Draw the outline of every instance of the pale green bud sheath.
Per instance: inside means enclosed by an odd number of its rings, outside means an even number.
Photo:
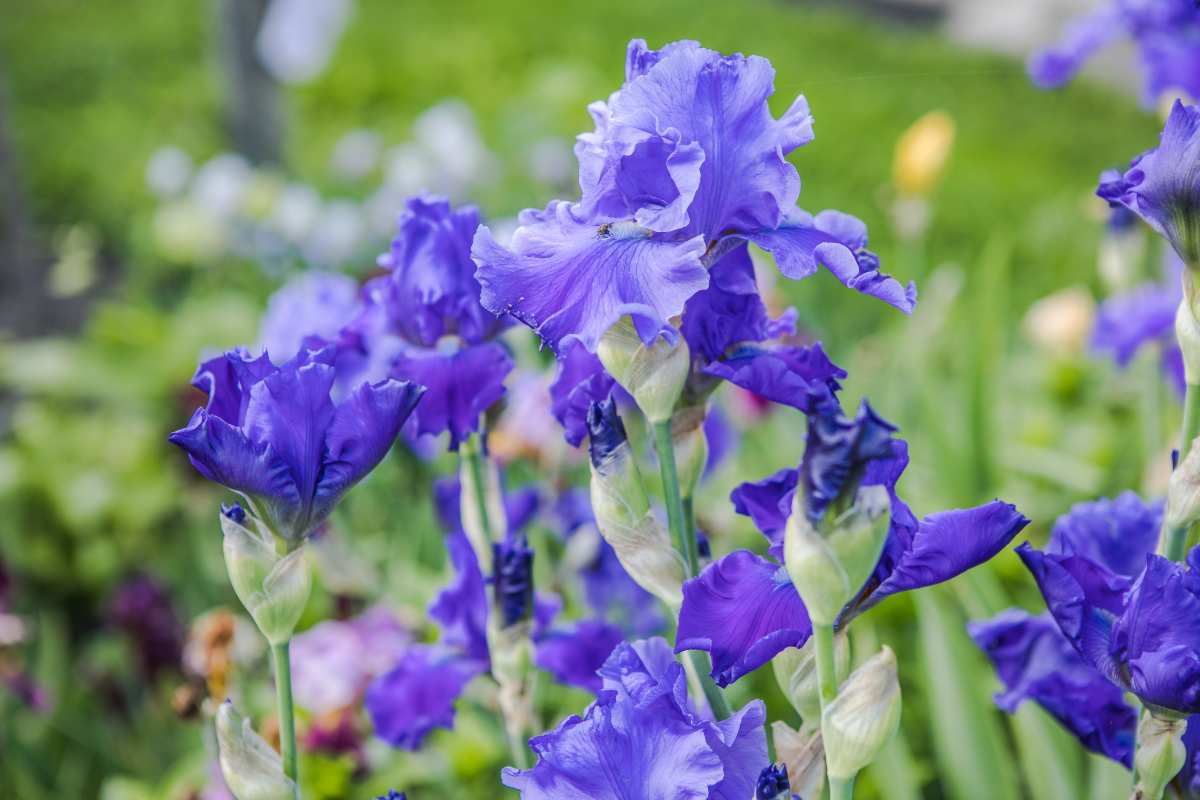
[[[806,727],[819,725],[821,702],[815,641],[811,638],[800,648],[789,647],[780,652],[772,661],[773,671],[778,684]],[[849,638],[840,631],[834,637],[833,643],[834,685],[845,679],[849,672],[850,658]]]
[[[1134,800],[1161,800],[1167,786],[1183,767],[1186,757],[1186,748],[1182,740],[1187,724],[1186,719],[1166,719],[1158,717],[1151,713],[1143,713],[1139,722],[1135,763],[1137,779],[1133,796]]]
[[[1197,318],[1197,307],[1199,300],[1197,288],[1197,266],[1189,264],[1181,277],[1184,295],[1176,314],[1175,324],[1177,340],[1183,357],[1185,381],[1184,415],[1178,448],[1181,462],[1187,460],[1195,440],[1200,431],[1200,322]],[[1177,514],[1165,514],[1159,546],[1159,552],[1173,561],[1183,560],[1188,530],[1192,522],[1182,522],[1179,517],[1179,499],[1175,503]],[[1172,479],[1172,491],[1178,491]],[[1173,505],[1169,499],[1168,506]]]
[[[294,800],[299,796],[295,781],[286,775],[280,755],[251,727],[249,720],[242,717],[227,700],[218,710],[215,723],[219,754],[219,763],[226,783],[236,800]]]
[[[598,345],[597,354],[609,374],[628,391],[651,424],[669,422],[682,392],[690,367],[690,354],[685,340],[679,335],[673,343],[659,336],[649,347],[642,341],[629,317],[624,317],[604,334]]]
[[[837,800],[839,791],[846,798],[857,773],[875,759],[898,727],[901,710],[901,695],[894,653],[886,647],[855,670],[839,689],[835,699],[824,708],[822,714],[822,735],[826,757],[826,765],[832,796]]]

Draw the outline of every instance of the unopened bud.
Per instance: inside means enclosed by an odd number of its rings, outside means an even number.
[[[786,568],[809,613],[813,624],[833,625],[841,611],[867,579],[877,563],[887,536],[890,523],[890,498],[885,487],[876,485],[860,488],[851,506],[835,517],[825,516],[820,533],[800,507],[804,501],[801,493],[797,492],[785,532],[784,557]]]
[[[1172,472],[1169,479],[1165,517],[1165,525],[1170,528],[1186,528],[1200,519],[1200,447],[1194,439],[1188,446],[1187,452],[1182,455],[1182,459]]]
[[[671,419],[672,441],[676,459],[681,494],[684,498],[693,496],[706,467],[708,458],[708,443],[704,429],[704,425],[707,409],[702,405],[683,408],[675,412]]]
[[[308,600],[311,586],[311,573],[304,545],[285,555],[280,555],[273,540],[253,522],[249,528],[229,514],[221,514],[221,521],[224,537],[223,549],[228,575],[236,594],[270,644],[282,644],[290,639]]]
[[[824,749],[819,725],[806,726],[799,731],[794,730],[781,721],[774,721],[771,727],[776,756],[787,768],[792,793],[803,798],[820,798],[825,778]]]
[[[894,652],[885,646],[881,651],[855,670],[839,689],[838,695],[825,709],[822,716],[822,733],[828,772],[830,778],[848,781],[875,759],[898,727],[901,709],[901,695]]]
[[[492,542],[504,540],[507,532],[507,516],[504,506],[498,466],[489,458],[483,457],[479,437],[472,437],[460,445],[460,513],[461,525],[485,574],[491,572]],[[479,487],[480,482],[483,488],[481,508]]]
[[[1134,794],[1135,800],[1157,800],[1162,797],[1166,787],[1182,768],[1186,759],[1186,747],[1182,739],[1187,726],[1187,719],[1162,719],[1151,713],[1144,713],[1138,727],[1137,745],[1134,762],[1138,779]]]
[[[937,110],[926,113],[909,127],[901,136],[896,145],[893,162],[893,182],[900,193],[908,195],[924,195],[929,193],[938,183],[951,152],[955,137],[955,125],[952,117],[944,111]]]
[[[680,336],[675,336],[673,343],[660,336],[649,347],[643,343],[630,318],[626,316],[606,332],[598,343],[597,354],[609,374],[633,396],[639,407],[651,423],[665,422],[671,418],[674,407],[681,394],[690,367],[690,357],[686,341]]]
[[[792,792],[786,764],[770,764],[761,771],[757,781],[754,800],[791,800]]]
[[[216,716],[216,728],[219,752],[219,762],[226,783],[236,800],[293,800],[296,796],[296,787],[293,781],[285,775],[280,755],[251,727],[249,720],[242,717],[227,700],[220,707]]]
[[[500,625],[506,629],[528,619],[532,616],[534,595],[533,578],[533,565],[534,551],[527,544],[523,536],[517,535],[502,542],[493,544],[493,581],[494,605]]]
[[[786,648],[773,658],[772,665],[776,679],[784,694],[806,724],[820,722],[820,698],[816,659],[815,642],[811,637],[802,648]],[[839,683],[846,678],[849,670],[850,656],[849,639],[843,631],[834,636],[835,682]]]
[[[1175,320],[1176,337],[1182,354],[1186,384],[1192,385],[1200,383],[1200,325],[1193,310],[1194,306],[1186,296],[1178,308]],[[1185,273],[1183,279],[1186,290],[1196,279]]]

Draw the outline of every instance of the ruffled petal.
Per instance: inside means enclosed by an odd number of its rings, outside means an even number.
[[[488,601],[485,583],[476,555],[464,533],[456,532],[447,536],[445,541],[449,559],[454,571],[453,581],[438,594],[428,609],[429,616],[438,622],[441,628],[441,642],[462,652],[474,660],[489,663],[489,650],[487,637]]]
[[[699,261],[706,247],[699,236],[682,242],[661,239],[647,229],[632,223],[593,224],[575,215],[569,204],[555,201],[544,212],[526,215],[526,223],[515,232],[511,250],[497,244],[486,226],[478,229],[472,253],[479,266],[477,277],[482,287],[482,305],[497,314],[509,313],[538,333],[558,353],[576,339],[593,353],[602,334],[624,315],[632,315],[640,335],[647,344],[670,330],[667,320],[681,313],[687,299],[708,284],[708,274]]]
[[[916,287],[911,281],[906,288],[894,278],[879,271],[879,258],[867,248],[866,225],[852,216],[831,210],[822,211],[814,217],[799,209],[793,209],[777,228],[766,228],[748,233],[745,238],[773,255],[780,270],[788,278],[803,279],[815,273],[820,265],[826,267],[847,287],[882,300],[906,313],[912,313],[916,303]]]
[[[1055,522],[1046,549],[1047,553],[1081,556],[1102,566],[1114,574],[1133,579],[1145,568],[1147,556],[1154,552],[1158,544],[1164,508],[1164,501],[1145,502],[1134,492],[1126,491],[1114,499],[1103,499],[1077,504]]]
[[[567,346],[557,363],[557,374],[550,388],[551,400],[551,412],[563,428],[565,439],[574,447],[579,447],[587,435],[586,413],[593,402],[603,402],[612,392],[615,382],[604,369],[598,357],[577,342]]]
[[[848,374],[831,361],[818,343],[807,347],[792,347],[768,348],[745,346],[737,349],[726,359],[711,364],[704,368],[705,373],[722,379],[774,402],[795,408],[807,414],[832,402],[841,387],[839,380]]]
[[[481,415],[505,394],[504,380],[514,367],[514,362],[503,345],[491,342],[467,347],[449,354],[434,351],[422,353],[411,351],[401,355],[393,362],[392,376],[416,383],[428,389],[414,417],[417,435],[437,435],[448,430],[450,437],[450,449],[454,450],[473,433],[478,430]]]
[[[970,636],[990,659],[1006,690],[994,696],[997,706],[1009,713],[1014,713],[1022,702],[1030,698],[1040,705],[1087,748],[1131,768],[1138,712],[1125,701],[1124,690],[1112,683],[1082,659],[1048,615],[1035,617],[1019,609],[1009,609],[991,620],[968,623]]]
[[[242,425],[252,386],[277,370],[265,352],[254,358],[246,349],[237,348],[201,363],[192,379],[192,385],[208,395],[207,409],[209,413],[236,427]]]
[[[601,620],[583,620],[568,628],[549,631],[536,642],[535,665],[549,672],[561,683],[597,693],[602,689],[602,682],[597,672],[607,659],[615,646],[625,639],[622,631],[615,626]]]
[[[713,663],[712,676],[719,686],[725,686],[763,665],[786,647],[801,647],[811,634],[812,627],[804,605],[782,566],[744,550],[733,552],[707,567],[699,576],[685,583],[677,637],[677,651],[696,649],[709,651]]]
[[[453,728],[456,701],[471,680],[486,671],[486,663],[466,658],[445,647],[418,645],[409,649],[394,668],[371,683],[367,690],[364,703],[378,737],[394,747],[409,750],[419,750],[427,736],[434,728]]]
[[[742,483],[730,495],[736,513],[751,517],[755,525],[772,545],[772,553],[782,561],[782,547],[785,528],[791,510],[794,494],[798,485],[800,474],[797,468],[784,468],[759,481]]]
[[[761,700],[753,700],[728,718],[706,726],[707,741],[722,762],[724,773],[722,780],[712,788],[709,798],[713,800],[742,800],[753,797],[759,775],[769,763],[765,729],[766,709]]]

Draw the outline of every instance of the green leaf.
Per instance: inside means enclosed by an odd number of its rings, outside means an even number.
[[[1032,703],[1025,703],[1010,717],[1013,734],[1017,747],[1022,772],[1029,796],[1035,800],[1058,800],[1064,797],[1083,797],[1082,750],[1067,732],[1041,708]]]

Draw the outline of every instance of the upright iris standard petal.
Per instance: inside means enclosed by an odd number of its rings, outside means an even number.
[[[716,376],[774,402],[790,406],[808,414],[836,402],[836,393],[842,388],[839,379],[846,377],[846,372],[831,361],[818,343],[807,347],[788,347],[768,348],[749,346],[737,348],[727,358],[704,367],[705,374]]]
[[[535,665],[549,672],[561,683],[597,693],[602,690],[602,682],[597,672],[607,659],[615,646],[624,640],[624,635],[618,627],[602,620],[582,620],[568,627],[550,630],[538,639],[535,651]]]
[[[912,313],[917,299],[915,284],[910,282],[907,287],[881,271],[878,257],[867,248],[868,240],[866,225],[851,215],[831,210],[822,211],[815,216],[799,209],[792,209],[777,227],[748,232],[746,238],[773,255],[782,273],[788,278],[801,279],[809,277],[823,265],[847,287],[882,300],[906,313]]]
[[[398,233],[388,252],[379,258],[379,265],[390,271],[381,288],[389,322],[406,340],[420,347],[433,347],[443,335],[457,335],[469,344],[477,344],[495,336],[508,324],[484,309],[479,302],[480,289],[475,277],[475,265],[471,258],[471,245],[480,221],[479,211],[471,205],[453,209],[445,198],[427,196],[410,199],[398,221]]]
[[[427,387],[426,395],[415,414],[417,435],[435,435],[449,431],[450,449],[454,450],[479,428],[481,415],[505,394],[504,380],[514,367],[514,363],[505,347],[497,342],[487,342],[448,353],[436,351],[410,351],[400,355],[393,363],[392,376]]]
[[[577,448],[587,436],[587,413],[592,403],[607,400],[616,384],[612,377],[608,375],[598,357],[586,349],[582,344],[575,343],[567,346],[558,359],[556,377],[550,388],[551,398],[551,410],[555,418],[562,426],[567,442]]]
[[[801,598],[781,565],[743,550],[731,553],[707,567],[699,576],[685,583],[677,637],[677,651],[700,649],[710,652],[713,665],[712,677],[723,687],[761,666],[787,647],[801,647],[812,633],[812,626]]]
[[[1009,609],[991,620],[970,623],[968,627],[971,637],[990,659],[1006,689],[995,697],[997,706],[1013,714],[1025,699],[1036,701],[1087,748],[1131,768],[1138,713],[1125,700],[1125,693],[1082,659],[1048,615],[1033,616],[1019,609]]]
[[[1159,147],[1136,157],[1123,175],[1105,174],[1096,194],[1112,203],[1127,206],[1168,240],[1184,262],[1193,265],[1200,263],[1200,108],[1184,105],[1176,100],[1165,125]]]
[[[367,688],[365,705],[378,737],[394,747],[410,750],[419,749],[428,734],[438,727],[449,728],[453,726],[455,702],[470,681],[487,669],[487,663],[471,659],[442,646],[417,645],[410,648],[393,669],[378,678]]]
[[[640,335],[647,344],[669,329],[666,321],[682,312],[686,300],[708,284],[708,273],[699,262],[706,246],[700,236],[685,240],[662,239],[647,228],[628,222],[594,222],[578,216],[569,204],[555,201],[543,212],[525,213],[509,250],[499,245],[486,227],[479,228],[472,251],[479,268],[476,274],[482,288],[482,304],[496,314],[510,314],[537,332],[558,353],[575,340],[594,353],[601,335],[624,315],[632,315]]]
[[[889,458],[892,453],[892,434],[898,429],[876,414],[864,399],[855,419],[846,418],[838,404],[825,405],[810,413],[805,451],[800,467],[800,484],[804,494],[806,514],[815,522],[821,518],[827,508],[846,492],[854,490],[872,461]]]
[[[326,340],[335,340],[342,328],[353,320],[358,312],[359,289],[356,281],[345,275],[329,272],[312,271],[299,274],[274,293],[268,301],[267,309],[260,323],[259,336],[262,347],[271,358],[280,363],[291,359],[298,353],[307,338],[316,337]]]
[[[1164,509],[1164,501],[1144,502],[1135,492],[1127,491],[1112,500],[1106,498],[1077,504],[1055,522],[1046,548],[1047,552],[1064,556],[1077,555],[1092,561],[1117,575],[1134,579],[1146,566],[1146,556],[1154,552],[1157,547]]]

